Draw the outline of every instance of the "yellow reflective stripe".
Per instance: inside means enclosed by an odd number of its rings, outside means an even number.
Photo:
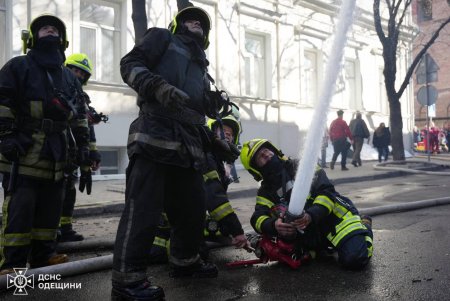
[[[335,204],[334,203],[331,199],[324,195],[319,195],[314,199],[313,204],[318,204],[323,206],[327,208],[329,213],[334,210],[333,209]]]
[[[140,142],[151,145],[161,148],[166,149],[178,151],[180,151],[182,145],[181,142],[173,141],[169,141],[156,139],[151,137],[147,134],[143,133],[135,133],[128,136],[128,140],[127,143],[130,144],[133,142]]]
[[[219,175],[217,171],[215,170],[213,170],[203,174],[203,178],[205,182],[209,180],[219,179]]]
[[[263,215],[265,216],[260,216],[257,220],[255,226],[255,230],[260,233],[262,233],[261,226],[263,222],[267,219],[269,219],[269,216]]]
[[[2,243],[2,246],[22,246],[29,245],[31,242],[31,234],[29,233],[6,233],[8,234],[4,234],[4,239]]]
[[[10,108],[6,106],[0,105],[0,117],[4,118],[8,118],[13,119],[15,118]]]
[[[357,230],[364,230],[364,227],[359,223],[355,223],[353,224],[352,224],[342,230],[336,235],[333,237],[332,233],[330,233],[327,235],[327,239],[335,246],[337,246],[342,239],[350,233]]]
[[[166,248],[169,240],[158,236],[155,236],[153,243],[153,245],[160,246],[158,247]]]
[[[369,258],[372,257],[373,253],[373,242],[371,237],[369,236],[365,236],[365,239],[368,244],[368,246],[370,243],[370,247],[369,245],[368,247],[368,256]]]
[[[335,228],[336,229],[336,233],[338,233],[344,228],[353,223],[357,222],[361,222],[361,220],[360,216],[352,216],[351,218],[347,218],[341,221]]]
[[[234,213],[234,211],[230,203],[228,202],[226,202],[212,211],[211,210],[210,215],[214,220],[219,221],[228,215]]]
[[[265,206],[269,208],[272,208],[274,205],[275,204],[268,199],[260,196],[257,196],[256,199],[256,204],[259,205]]]
[[[342,206],[337,203],[336,202],[334,209],[333,207],[333,212],[337,217],[342,218],[347,214],[353,215],[348,209]]]
[[[72,224],[73,218],[70,216],[61,216],[60,223],[60,225],[63,225]]]
[[[33,228],[31,234],[31,238],[35,240],[53,240],[56,238],[57,230],[55,229],[49,229],[37,228]]]
[[[63,173],[62,164],[53,165],[57,170],[43,168],[39,168],[39,165],[45,165],[43,164],[37,164],[36,163],[34,167],[30,167],[21,165],[19,167],[19,174],[51,180],[58,181],[62,179],[64,174]],[[5,163],[5,162],[2,156],[0,156],[0,160],[3,160],[0,163],[0,172],[10,172],[10,163]],[[44,161],[47,162],[51,163],[48,161]]]
[[[83,127],[87,128],[88,126],[88,120],[86,119],[77,119],[72,122],[71,123],[71,127]]]
[[[89,150],[92,151],[97,151],[97,149],[96,142],[90,142],[89,145]]]
[[[30,113],[31,117],[41,119],[39,118],[43,118],[43,102],[41,101],[30,101]]]

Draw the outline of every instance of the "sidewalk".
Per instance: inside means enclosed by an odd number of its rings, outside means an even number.
[[[411,172],[440,174],[450,176],[450,154],[431,155],[429,164],[427,155],[421,154],[417,154],[415,157],[406,159],[405,164],[401,164],[391,161],[380,163],[376,161],[363,161],[362,167],[354,167],[350,164],[347,165],[349,171],[341,171],[339,162],[336,164],[335,169],[325,168],[326,173],[335,185],[361,181],[367,181],[381,179],[404,176]],[[77,198],[74,216],[77,217],[89,215],[95,215],[107,213],[117,213],[122,211],[124,205],[125,180],[110,180],[94,181],[91,196],[77,191]],[[239,178],[239,183],[232,183],[229,187],[228,192],[230,199],[255,196],[259,185],[248,172],[238,165],[237,170]],[[3,200],[1,200],[0,205],[3,204]]]

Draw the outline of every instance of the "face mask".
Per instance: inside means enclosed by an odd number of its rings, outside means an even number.
[[[58,36],[54,36],[50,35],[38,39],[36,42],[36,46],[34,46],[38,49],[47,50],[58,49],[60,46],[60,37]]]
[[[279,183],[281,186],[281,174],[283,167],[283,163],[281,159],[276,155],[274,155],[260,170],[262,176],[264,180],[271,182],[272,182],[276,185]]]

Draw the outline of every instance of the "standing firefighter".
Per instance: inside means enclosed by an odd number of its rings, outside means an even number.
[[[155,28],[149,29],[140,41],[121,61],[121,73],[124,81],[138,93],[139,116],[130,126],[128,142],[128,153],[130,161],[127,170],[125,206],[118,228],[114,252],[112,280],[112,295],[114,300],[158,300],[164,297],[163,288],[148,284],[146,273],[146,264],[149,251],[152,245],[162,212],[166,212],[169,221],[172,228],[170,250],[171,277],[216,277],[218,273],[216,266],[200,260],[199,249],[202,240],[205,212],[205,193],[201,171],[205,163],[205,148],[211,145],[230,152],[229,144],[225,141],[211,138],[205,125],[205,114],[209,109],[209,101],[204,95],[210,95],[210,86],[206,71],[208,62],[204,51],[209,44],[208,37],[211,22],[207,13],[201,8],[190,6],[178,12],[169,29]]]
[[[64,192],[63,175],[70,159],[70,153],[77,153],[78,164],[85,164],[88,153],[88,131],[85,107],[79,95],[81,90],[79,83],[70,71],[64,67],[64,51],[68,46],[65,24],[58,18],[51,15],[41,15],[30,23],[30,36],[25,42],[26,47],[31,49],[26,55],[13,58],[0,70],[0,134],[1,144],[0,171],[4,176],[2,184],[5,192],[5,202],[3,206],[3,214],[1,252],[1,267],[3,274],[15,267],[26,267],[27,259],[32,268],[65,262],[69,259],[66,254],[55,254],[54,243],[58,226]],[[69,145],[77,146],[77,151],[69,152]]]
[[[360,217],[357,209],[349,199],[336,192],[323,169],[318,168],[313,179],[303,215],[292,222],[286,222],[282,219],[289,204],[297,166],[296,162],[285,157],[282,152],[266,139],[254,139],[244,143],[241,154],[241,160],[244,166],[258,181],[262,180],[261,186],[258,191],[255,210],[251,218],[251,223],[256,232],[269,236],[274,236],[287,241],[292,241],[299,246],[298,251],[313,250],[320,253],[329,249],[337,251],[339,260],[343,267],[350,269],[361,269],[366,266],[372,256],[372,234],[370,217]],[[304,231],[302,236],[297,229]]]
[[[60,223],[60,235],[58,238],[58,242],[76,241],[80,241],[84,239],[84,237],[73,229],[72,220],[75,202],[76,200],[76,192],[75,183],[77,179],[77,171],[65,174],[66,178],[65,197],[63,202],[62,213]],[[76,53],[68,57],[65,62],[65,66],[70,69],[77,78],[81,85],[86,85],[91,75],[93,70],[91,61],[87,55],[83,53]],[[94,171],[98,169],[101,159],[101,157],[96,146],[96,140],[94,128],[95,120],[91,116],[96,113],[94,109],[89,106],[90,102],[89,96],[83,91],[82,95],[87,106],[89,131],[89,157],[91,161],[91,166],[84,166],[85,169],[89,168]],[[90,176],[90,170],[81,170],[80,184],[80,191],[83,192],[85,188],[88,195],[91,193],[91,178],[85,178]]]

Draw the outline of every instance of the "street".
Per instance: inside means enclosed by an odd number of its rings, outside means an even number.
[[[257,258],[252,254],[230,247],[215,249],[211,252],[211,260],[219,266],[220,271],[218,279],[172,279],[168,277],[168,265],[150,266],[148,272],[154,283],[164,287],[167,300],[349,300],[447,300],[450,293],[450,227],[447,220],[450,215],[450,205],[447,205],[406,212],[380,215],[373,218],[374,239],[374,257],[367,269],[360,272],[344,271],[334,262],[326,262],[314,261],[295,270],[279,263],[265,264],[251,267],[227,268],[225,264],[232,261]],[[450,190],[447,177],[413,175],[382,180],[351,183],[338,185],[337,190],[353,199],[358,208],[367,208],[392,203],[413,201],[448,196]],[[59,282],[70,283],[81,283],[81,289],[54,290],[28,289],[28,295],[19,299],[11,289],[0,295],[2,300],[109,300],[111,271],[105,271],[64,278]],[[76,227],[90,239],[94,237],[114,238],[118,217],[114,216],[79,218]],[[233,199],[233,203],[244,225],[248,225],[248,219],[254,204],[254,198]],[[107,250],[75,254],[76,258],[111,254]]]

